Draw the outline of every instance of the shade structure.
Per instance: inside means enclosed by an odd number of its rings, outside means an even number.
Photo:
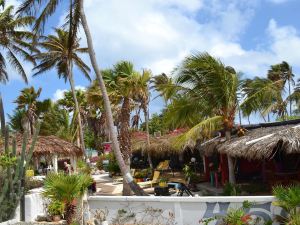
[[[210,155],[214,152],[230,155],[231,157],[244,158],[251,160],[271,159],[278,151],[282,152],[286,154],[300,154],[300,123],[299,119],[294,121],[273,123],[267,124],[263,124],[254,126],[250,126],[248,131],[246,131],[245,135],[241,137],[235,135],[227,142],[224,137],[219,137],[205,143],[203,143],[201,147],[204,154],[206,155]]]
[[[55,136],[39,136],[36,143],[33,153],[33,157],[47,156],[57,154],[55,155],[68,157],[71,156],[82,156],[84,151],[80,148],[69,142]],[[17,152],[20,153],[22,149],[23,137],[22,135],[16,135]],[[27,147],[26,145],[26,149],[28,152],[32,142],[32,137],[29,137],[28,140]],[[12,138],[10,138],[10,142],[12,143]],[[0,144],[3,146],[3,143]]]

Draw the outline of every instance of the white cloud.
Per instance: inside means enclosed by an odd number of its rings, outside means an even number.
[[[233,0],[222,1],[220,0],[208,1],[190,0],[186,1],[172,0],[163,1],[155,0],[144,1],[134,0],[126,0],[122,1],[114,0],[108,1],[90,0],[86,2],[86,11],[89,22],[95,45],[97,55],[102,66],[107,67],[122,59],[133,61],[138,69],[147,67],[151,69],[155,74],[163,72],[169,73],[180,60],[192,51],[207,51],[212,52],[221,57],[229,57],[236,54],[238,55],[243,54],[244,50],[239,45],[236,41],[238,37],[245,29],[254,14],[253,12],[257,1]],[[202,14],[205,18],[197,18]]]
[[[55,102],[60,99],[64,98],[64,93],[70,90],[64,89],[57,89],[53,95],[52,100],[53,101]],[[86,87],[79,85],[75,86],[76,91],[77,90],[80,90],[85,91],[86,89]]]

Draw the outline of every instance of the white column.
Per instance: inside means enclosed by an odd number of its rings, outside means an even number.
[[[52,158],[52,165],[53,163],[54,172],[56,172],[57,174],[58,170],[58,157],[56,153]]]

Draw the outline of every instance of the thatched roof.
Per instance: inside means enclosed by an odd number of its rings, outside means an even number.
[[[147,143],[147,136],[145,132],[136,132],[132,133],[132,152],[136,152],[140,151],[149,152],[152,154],[159,155],[164,155],[170,153],[178,153],[178,152],[173,146],[171,142],[172,142],[173,138],[177,137],[178,136],[184,132],[182,129],[178,129],[165,135],[156,137],[152,136],[150,136],[150,145],[148,148]]]
[[[59,138],[55,136],[39,136],[34,149],[33,153],[33,157],[45,156],[53,154],[56,154],[60,156],[69,156],[74,155],[80,156],[84,155],[82,149],[69,142]],[[17,135],[16,138],[17,148],[17,152],[21,152],[22,147],[23,139],[22,135]],[[28,151],[31,145],[32,139],[30,138],[29,137],[27,147],[27,151]],[[12,141],[12,137],[10,140]]]
[[[267,124],[262,124],[248,127],[249,130],[241,137],[233,136],[230,141],[226,141],[224,137],[218,137],[203,144],[202,144],[201,148],[203,149],[205,155],[211,155],[215,151],[220,153],[227,154],[233,157],[237,157],[246,158],[250,160],[261,159],[268,159],[272,158],[277,151],[283,151],[285,154],[300,153],[300,120],[294,120],[296,121],[282,122],[273,123]]]

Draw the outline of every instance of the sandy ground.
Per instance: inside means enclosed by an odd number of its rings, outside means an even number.
[[[122,186],[123,188],[122,182],[116,182],[117,178],[113,179],[109,177],[108,173],[103,173],[105,174],[97,175],[93,175],[94,180],[96,181],[97,185],[96,184],[97,189],[96,193],[93,195],[112,196],[121,196],[122,194]],[[175,174],[170,173],[166,173],[162,176],[168,178],[169,182],[175,181],[185,183],[184,178],[183,178],[181,173],[173,173]],[[151,195],[154,194],[154,188],[148,188],[144,189],[147,193]],[[202,195],[201,192],[195,192],[195,194]]]

